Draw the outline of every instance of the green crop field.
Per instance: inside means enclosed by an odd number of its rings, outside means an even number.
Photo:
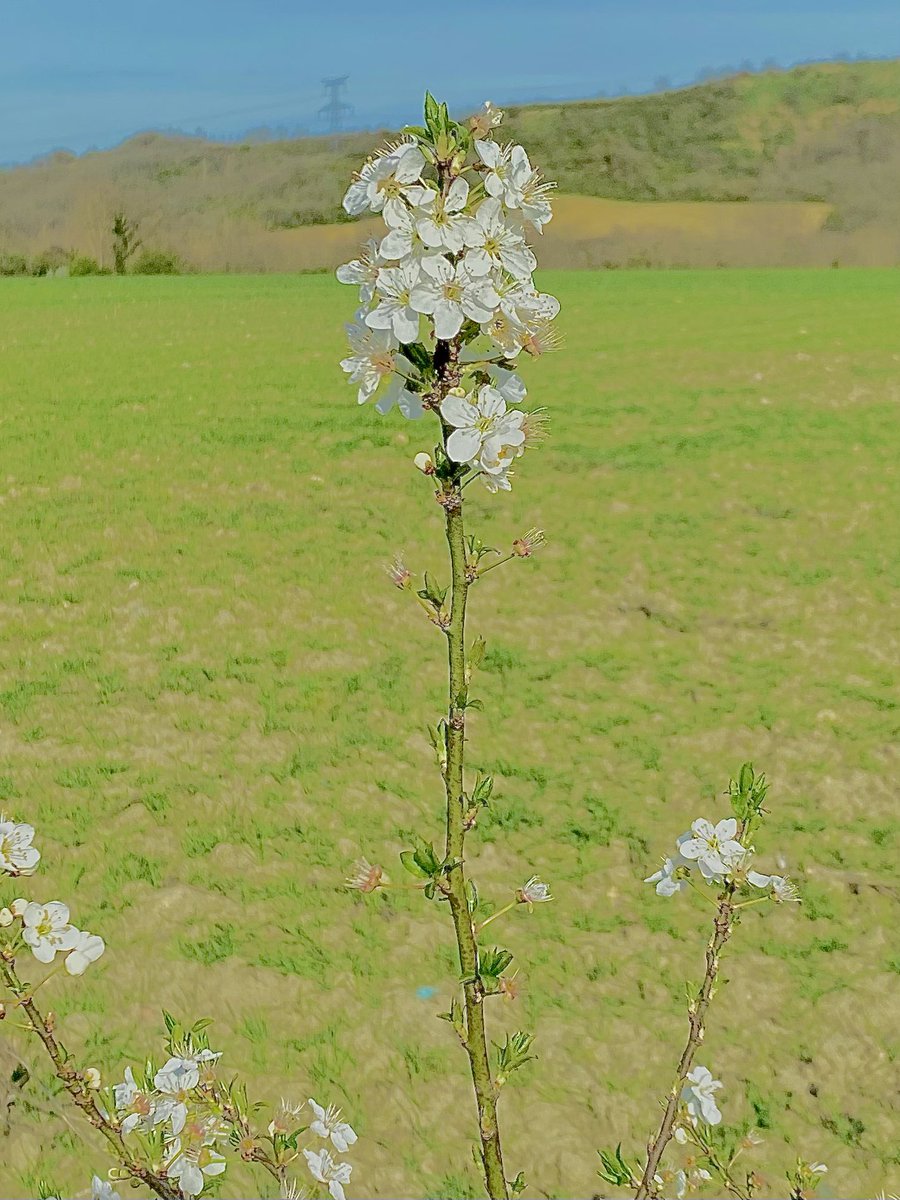
[[[439,838],[443,791],[424,728],[443,709],[444,640],[382,570],[397,549],[413,569],[445,574],[441,514],[411,457],[434,443],[429,426],[359,409],[337,366],[355,296],[324,276],[0,281],[0,794],[5,810],[37,826],[42,869],[1,894],[69,901],[75,923],[103,935],[109,951],[80,981],[55,976],[41,992],[67,1046],[111,1081],[159,1047],[160,1010],[215,1018],[211,1041],[260,1097],[338,1102],[359,1132],[351,1197],[480,1195],[470,1153],[473,1108],[461,1050],[442,1021],[457,973],[446,911],[410,893],[350,894],[341,883],[360,852],[394,873],[411,830]],[[830,1165],[822,1195],[857,1196],[900,1188],[900,967],[897,798],[900,274],[842,271],[567,273],[543,278],[563,302],[564,351],[526,366],[532,402],[550,408],[552,438],[524,459],[511,497],[468,491],[471,528],[501,548],[532,524],[548,531],[546,552],[492,573],[472,592],[470,629],[489,643],[471,727],[470,763],[497,776],[496,803],[473,835],[471,869],[485,900],[499,905],[533,871],[551,882],[556,901],[493,926],[520,966],[521,998],[490,1002],[492,1038],[521,1027],[536,1032],[538,1060],[514,1077],[502,1100],[509,1172],[526,1171],[529,1197],[610,1195],[595,1173],[599,1145],[641,1150],[685,1037],[684,981],[699,977],[711,912],[691,895],[661,900],[643,880],[693,817],[726,815],[722,790],[745,758],[770,775],[771,817],[757,845],[771,870],[780,854],[803,891],[804,905],[749,910],[737,932],[700,1060],[726,1082],[720,1101],[726,1123],[755,1123],[765,1140],[751,1160],[768,1181],[762,1196],[784,1196],[783,1172],[799,1153]],[[78,1121],[23,1032],[7,1019],[0,1044],[0,1195],[34,1195],[39,1176],[78,1196],[105,1164],[100,1142],[82,1145]],[[255,1186],[231,1174],[226,1194]]]

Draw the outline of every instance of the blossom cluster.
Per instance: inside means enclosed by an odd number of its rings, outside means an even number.
[[[103,954],[106,945],[101,937],[79,929],[70,923],[70,911],[60,900],[42,904],[17,897],[11,904],[0,909],[0,929],[8,930],[8,944],[14,949],[19,939],[28,946],[37,961],[45,965],[53,963],[57,954],[63,955],[66,972],[73,976],[80,975]],[[41,857],[38,850],[32,845],[35,832],[31,825],[15,822],[0,813],[0,871],[15,877],[32,875]]]
[[[703,881],[709,884],[746,883],[751,887],[765,892],[776,902],[799,901],[796,886],[785,876],[760,873],[750,867],[754,848],[743,845],[738,836],[738,822],[733,818],[722,819],[716,825],[703,817],[692,822],[691,829],[677,838],[675,855],[665,857],[662,867],[644,881],[656,884],[657,895],[670,896],[690,886],[693,869],[697,869]]]
[[[351,353],[340,365],[356,387],[359,404],[375,398],[379,413],[397,406],[406,418],[420,417],[426,408],[436,409],[450,431],[445,448],[450,460],[477,473],[490,491],[509,490],[510,467],[539,432],[539,421],[518,407],[527,395],[523,381],[511,370],[522,351],[535,356],[558,344],[552,323],[560,308],[556,298],[538,291],[531,276],[537,261],[525,238],[528,228],[539,233],[552,216],[549,195],[554,185],[544,181],[521,146],[493,141],[493,132],[502,115],[489,106],[463,130],[428,98],[425,105],[429,128],[413,130],[366,161],[342,201],[349,215],[380,214],[388,230],[383,238],[369,240],[360,257],[338,269],[339,281],[359,286],[360,307],[348,328]],[[460,382],[438,395],[436,353],[439,344],[450,346]]]
[[[199,1197],[211,1181],[226,1171],[226,1155],[222,1152],[232,1145],[246,1156],[258,1139],[240,1113],[240,1104],[216,1073],[221,1054],[197,1043],[190,1036],[157,1071],[149,1062],[137,1080],[131,1067],[125,1069],[124,1081],[113,1088],[114,1115],[124,1136],[141,1136],[163,1176],[176,1182],[184,1197]],[[335,1160],[332,1149],[345,1154],[358,1139],[355,1132],[334,1106],[324,1107],[311,1098],[307,1101],[312,1117],[308,1129],[327,1144],[323,1147],[301,1151],[313,1181],[326,1187],[333,1200],[345,1200],[344,1186],[349,1182],[353,1165]],[[267,1129],[276,1162],[287,1163],[299,1158],[296,1146],[297,1138],[307,1127],[299,1124],[305,1106],[282,1100]]]

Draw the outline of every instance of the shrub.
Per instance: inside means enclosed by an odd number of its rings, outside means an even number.
[[[183,271],[183,265],[179,256],[172,252],[146,250],[136,260],[132,270],[132,274],[147,275],[180,275]]]

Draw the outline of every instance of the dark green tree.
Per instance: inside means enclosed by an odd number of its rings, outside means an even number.
[[[141,240],[137,237],[137,224],[130,221],[124,212],[120,210],[115,213],[113,221],[114,252],[115,274],[121,275],[126,273],[128,260],[133,256],[142,244]]]

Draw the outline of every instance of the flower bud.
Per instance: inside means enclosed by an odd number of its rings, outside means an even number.
[[[459,397],[465,397],[466,393],[465,389],[460,386],[456,386],[448,390],[448,395]]]
[[[12,913],[14,917],[21,917],[24,913],[28,905],[29,901],[23,898],[16,898],[10,907]]]
[[[425,475],[435,475],[435,465],[430,455],[424,452],[419,452],[414,459],[414,466]]]
[[[398,588],[402,590],[408,589],[411,585],[412,581],[412,575],[400,556],[397,556],[391,564],[387,565],[385,569],[392,583]]]
[[[13,923],[14,919],[14,915],[9,908],[5,907],[0,910],[0,927],[7,927]]]
[[[88,1087],[94,1090],[99,1090],[101,1083],[101,1076],[99,1070],[92,1067],[84,1069],[83,1076],[84,1080]]]

